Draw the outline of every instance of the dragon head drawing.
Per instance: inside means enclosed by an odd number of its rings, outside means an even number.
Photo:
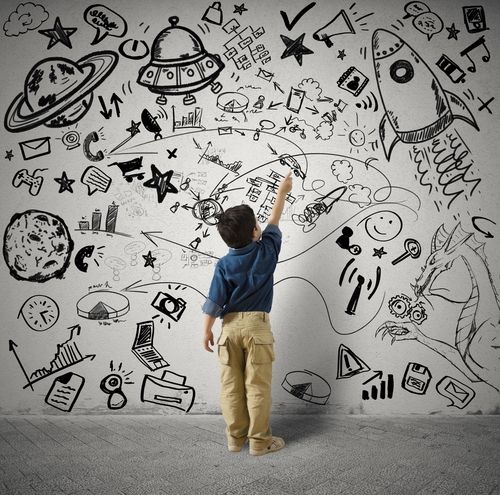
[[[466,232],[459,223],[454,228],[451,233],[446,232],[443,224],[439,227],[433,236],[431,243],[431,251],[423,267],[420,275],[416,280],[416,284],[411,286],[417,298],[422,296],[433,295],[432,286],[437,277],[451,268],[454,262],[460,255],[460,248],[472,238],[473,240],[473,234]]]

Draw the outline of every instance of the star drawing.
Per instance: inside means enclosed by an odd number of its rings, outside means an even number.
[[[341,59],[342,60],[344,59],[346,55],[345,53],[345,49],[341,49],[343,50],[338,50],[338,54],[337,58]]]
[[[380,249],[373,248],[374,252],[372,256],[377,256],[379,258],[383,257],[381,256],[387,254],[382,246]]]
[[[71,193],[73,193],[72,184],[76,181],[68,178],[66,173],[67,172],[63,171],[61,178],[54,178],[54,182],[55,180],[59,185],[59,191],[57,192],[61,193],[67,190]]]
[[[162,203],[167,193],[179,193],[178,189],[171,183],[173,173],[173,169],[163,174],[162,174],[153,163],[151,166],[152,178],[147,180],[143,184],[144,187],[155,188],[157,192],[158,203]]]
[[[136,134],[140,133],[139,126],[140,126],[140,122],[136,123],[132,120],[131,122],[131,126],[128,128],[126,128],[126,131],[131,133],[131,137],[135,136]]]
[[[234,12],[232,13],[236,14],[237,13],[241,15],[244,11],[248,11],[248,9],[246,8],[244,3],[243,2],[240,6],[234,5]]]
[[[47,47],[48,50],[60,42],[66,46],[71,49],[72,47],[70,36],[76,32],[77,28],[66,28],[61,25],[60,19],[58,16],[55,21],[54,26],[52,29],[39,30],[39,33],[50,38],[49,44]]]
[[[451,23],[453,24],[449,27],[445,27],[448,32],[448,39],[453,39],[458,40],[457,35],[460,31],[461,30],[456,29],[455,24],[456,23]]]
[[[13,154],[13,150],[7,150],[6,152],[5,159],[8,159],[10,162],[11,160],[12,159],[14,155]]]
[[[145,261],[144,267],[151,266],[153,269],[154,267],[154,262],[157,258],[152,256],[152,253],[150,249],[149,252],[148,251],[147,255],[142,255]]]
[[[306,33],[304,33],[296,39],[292,40],[284,35],[280,35],[282,40],[285,44],[286,48],[281,56],[281,60],[290,56],[294,56],[301,67],[302,63],[302,59],[303,55],[309,54],[313,54],[314,52],[303,45],[303,41]]]

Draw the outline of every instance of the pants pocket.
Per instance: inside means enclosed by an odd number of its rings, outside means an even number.
[[[254,364],[269,364],[275,360],[274,347],[274,338],[272,334],[266,334],[264,335],[255,335],[252,337],[251,352],[251,362]]]
[[[229,365],[230,363],[229,344],[229,340],[227,336],[228,335],[220,335],[217,342],[218,346],[218,355],[220,363],[224,365]]]

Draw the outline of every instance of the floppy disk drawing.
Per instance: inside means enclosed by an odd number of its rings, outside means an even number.
[[[24,160],[30,160],[42,156],[46,155],[51,153],[50,137],[45,137],[43,138],[38,138],[18,143]]]
[[[186,377],[170,371],[165,370],[160,378],[153,375],[145,375],[141,389],[141,402],[148,402],[178,409],[188,413],[194,403],[195,395],[195,391],[193,387],[185,385]]]

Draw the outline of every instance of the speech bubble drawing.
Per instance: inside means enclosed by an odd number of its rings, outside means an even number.
[[[426,12],[419,15],[413,19],[413,24],[415,28],[424,34],[426,34],[429,41],[431,40],[432,36],[442,31],[443,27],[443,23],[440,17],[436,14],[432,12]]]
[[[417,1],[413,1],[415,2],[410,2],[405,5],[404,9],[406,13],[406,15],[402,19],[406,19],[413,16],[417,16],[425,12],[430,12],[430,9],[425,3]]]
[[[96,191],[107,192],[111,184],[112,180],[108,175],[103,172],[98,168],[94,166],[89,166],[83,173],[81,178],[81,182],[88,187],[88,195],[90,196],[96,192]]]
[[[436,385],[436,389],[439,394],[451,401],[447,406],[462,409],[472,401],[476,394],[473,389],[454,378],[449,376],[444,376]]]
[[[96,34],[93,41],[92,40],[91,45],[95,45],[101,42],[105,37],[109,35],[120,38],[126,34],[127,30],[127,22],[118,14],[104,5],[92,5],[85,10],[84,15],[84,20],[90,25],[96,29]]]

